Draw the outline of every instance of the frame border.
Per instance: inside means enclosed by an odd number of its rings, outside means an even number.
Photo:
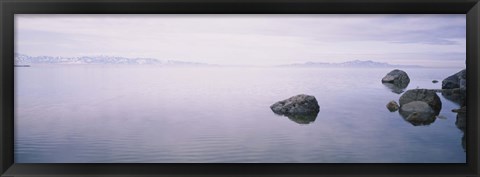
[[[479,169],[479,144],[478,139],[480,125],[478,119],[480,115],[478,110],[480,97],[478,85],[480,48],[480,5],[479,0],[296,0],[244,0],[100,0],[0,0],[0,7],[1,19],[0,52],[1,56],[0,65],[0,114],[2,118],[0,122],[0,172],[1,176],[106,176],[193,176],[216,176],[220,175],[237,176],[329,176],[334,175],[338,177],[345,176],[432,176],[441,177],[480,176]],[[467,24],[467,47],[466,54],[468,107],[467,142],[467,164],[358,164],[354,163],[338,164],[312,164],[308,163],[294,164],[186,164],[94,164],[15,164],[13,155],[14,136],[14,124],[13,120],[14,104],[14,71],[13,67],[14,47],[14,14],[148,14],[152,13],[163,14],[384,14],[446,14],[466,14]]]

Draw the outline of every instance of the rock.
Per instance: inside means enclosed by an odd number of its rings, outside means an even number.
[[[394,112],[398,110],[399,108],[399,107],[398,103],[393,100],[391,101],[386,105],[387,109],[391,112]]]
[[[318,114],[320,108],[317,101],[315,97],[309,95],[301,94],[289,98],[285,100],[277,102],[270,106],[271,109],[274,113],[284,115],[290,116],[299,115],[311,115]]]
[[[401,106],[399,112],[405,120],[416,126],[421,125],[427,125],[432,123],[435,121],[437,113],[433,110],[431,106],[425,102],[421,101],[413,101],[408,103]]]
[[[435,91],[426,89],[414,89],[406,91],[404,94],[403,93],[399,100],[400,107],[402,107],[406,104],[415,101],[421,101],[426,103],[436,112],[437,116],[441,109],[442,105],[440,98],[438,96]]]
[[[438,80],[432,80],[432,83],[438,83]]]
[[[426,102],[420,101],[413,101],[411,102],[410,102],[401,106],[401,111],[405,112],[410,114],[415,112],[419,113],[423,113],[434,114],[435,112]]]
[[[406,88],[408,85],[410,81],[409,77],[408,77],[407,73],[401,70],[395,69],[390,72],[385,76],[382,79],[382,83],[391,83],[401,88]]]
[[[464,69],[459,72],[455,74],[448,77],[442,81],[442,89],[447,89],[462,88],[466,88],[466,69]]]
[[[459,84],[460,82],[459,86],[460,84],[460,89],[466,89],[466,79],[460,79]]]

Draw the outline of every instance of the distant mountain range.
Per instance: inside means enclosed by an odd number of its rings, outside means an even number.
[[[35,57],[16,53],[15,56],[15,65],[20,65],[43,64],[119,64],[142,65],[154,65],[177,66],[216,66],[211,64],[190,62],[171,60],[162,60],[151,58],[132,58],[109,56],[93,56],[71,57],[63,57],[41,56],[37,56]]]
[[[46,64],[118,64],[141,65],[149,65],[172,66],[225,66],[234,67],[237,65],[217,65],[204,63],[190,62],[181,61],[173,60],[162,60],[151,58],[132,58],[109,56],[93,56],[71,57],[63,57],[41,56],[34,56],[36,57],[15,53],[15,65],[19,66],[23,65]],[[274,67],[344,67],[351,68],[349,67],[362,68],[383,68],[400,67],[404,68],[408,67],[412,68],[412,67],[416,68],[423,67],[416,65],[393,65],[388,63],[376,62],[369,60],[364,61],[360,60],[354,60],[341,63],[310,62],[303,63],[299,63],[283,65],[277,65]]]
[[[277,65],[280,67],[329,67],[336,68],[340,67],[353,68],[389,68],[393,67],[412,68],[420,68],[424,66],[414,65],[393,65],[388,63],[382,62],[376,62],[369,60],[364,61],[362,60],[352,60],[354,61],[350,61],[339,63],[333,63],[317,62],[313,62],[299,63],[284,65]]]

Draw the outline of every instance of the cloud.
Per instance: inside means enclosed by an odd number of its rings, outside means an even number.
[[[336,62],[350,60],[361,56],[367,59],[386,60],[392,63],[413,62],[420,59],[426,60],[430,57],[431,62],[441,60],[464,61],[465,45],[465,15],[306,15],[70,15],[58,14],[42,15],[38,14],[32,15],[16,15],[16,46],[17,52],[33,55],[50,55],[67,56],[90,55],[112,55],[130,57],[147,57],[224,64],[251,64],[266,65],[308,61]],[[446,54],[458,53],[454,56]]]

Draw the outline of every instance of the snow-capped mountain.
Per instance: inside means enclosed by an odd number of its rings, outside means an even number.
[[[32,64],[121,64],[144,65],[160,65],[179,66],[196,65],[194,66],[203,65],[209,65],[204,63],[199,63],[179,61],[173,60],[160,60],[152,58],[131,58],[111,56],[93,56],[71,57],[64,57],[42,56],[34,56],[36,57],[15,53],[15,65]]]
[[[413,65],[393,65],[388,63],[382,62],[376,62],[369,60],[364,61],[360,60],[352,60],[354,61],[350,61],[339,63],[333,63],[317,62],[313,62],[299,63],[284,65],[280,65],[280,67],[347,67],[368,68],[384,68],[397,67],[401,67],[418,68],[423,66]]]

